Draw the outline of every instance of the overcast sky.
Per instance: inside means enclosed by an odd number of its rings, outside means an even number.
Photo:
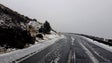
[[[8,7],[20,13],[30,17],[32,18],[36,18],[38,21],[43,22],[46,20],[48,20],[55,29],[62,32],[70,32],[79,33],[83,33],[91,35],[100,36],[98,37],[112,38],[112,0],[0,0],[0,3],[3,4]]]

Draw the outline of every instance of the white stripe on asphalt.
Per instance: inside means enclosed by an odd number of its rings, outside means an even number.
[[[73,56],[74,60],[74,63],[77,63],[75,62],[76,58],[75,51]]]
[[[73,44],[75,39],[76,38],[71,37],[72,41],[71,40],[72,44],[73,45],[75,44]]]
[[[71,49],[68,57],[68,62],[66,63],[70,63],[71,61],[71,55],[72,57]]]
[[[81,43],[80,44],[86,52],[86,53],[90,58],[93,62],[94,63],[100,63],[89,50]]]
[[[74,43],[75,38],[73,37],[71,37],[72,41],[72,45],[76,45]],[[74,59],[74,63],[75,62],[76,56],[74,51],[72,58]]]

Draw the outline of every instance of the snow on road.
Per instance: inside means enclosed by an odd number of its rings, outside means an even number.
[[[71,37],[72,41],[72,45],[73,45],[75,38]]]
[[[44,41],[31,46],[27,48],[13,51],[8,53],[2,54],[0,54],[0,63],[9,63],[13,61],[17,60],[23,57],[27,56],[26,59],[28,56],[32,56],[30,55],[35,54],[42,50],[51,45],[57,41],[63,38],[65,38],[65,36],[61,35],[59,38],[59,35],[56,39],[56,37],[50,40]]]
[[[94,63],[100,63],[89,50],[81,43],[79,43],[83,48],[86,52],[86,53],[90,58],[93,62]]]
[[[91,39],[84,37],[86,39],[90,42],[98,46],[111,52],[112,52],[112,46],[107,45],[102,43],[100,43],[96,41],[94,41]]]

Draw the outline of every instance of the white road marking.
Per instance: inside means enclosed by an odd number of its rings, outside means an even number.
[[[70,51],[68,58],[68,62],[66,63],[70,63],[71,62],[72,52]]]
[[[74,59],[74,63],[76,59],[75,51],[73,57]]]
[[[73,45],[75,44],[73,44],[75,39],[76,38],[71,37],[72,41],[71,40],[72,44]]]
[[[72,50],[70,50],[68,62],[66,63],[69,63],[73,60],[74,63],[76,58],[75,56],[75,52],[72,52]],[[75,38],[71,37],[72,41],[71,39],[71,45],[74,46],[74,42]],[[74,51],[74,50],[73,49],[73,51]]]
[[[74,59],[74,63],[75,62],[76,56],[74,51],[72,58]],[[74,42],[75,38],[71,37],[72,41],[72,45],[74,45]]]
[[[89,50],[81,43],[79,43],[83,48],[86,52],[86,53],[90,58],[93,62],[94,63],[100,63]]]

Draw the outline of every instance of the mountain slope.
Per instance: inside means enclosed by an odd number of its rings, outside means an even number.
[[[49,26],[41,23],[36,20],[37,19],[32,19],[26,16],[22,15],[17,12],[10,9],[10,8],[3,6],[5,5],[0,4],[0,47],[9,48],[16,48],[21,49],[25,47],[27,46],[25,45],[34,44],[36,40],[36,36],[37,37],[43,38],[43,34],[46,34],[51,32],[51,28],[50,24]],[[43,30],[45,31],[39,32],[40,28],[42,31]],[[43,33],[46,31],[47,31],[47,33]],[[42,27],[44,26],[45,26],[44,28]],[[41,27],[43,28],[43,29],[42,30]]]

